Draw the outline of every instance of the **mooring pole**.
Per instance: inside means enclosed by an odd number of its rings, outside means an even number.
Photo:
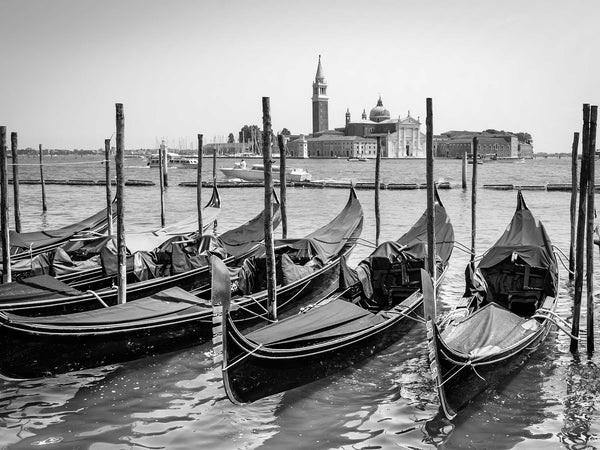
[[[2,255],[2,264],[3,270],[2,279],[3,283],[7,283],[11,282],[10,242],[9,231],[8,202],[8,187],[7,164],[6,126],[0,126],[0,203],[1,233]]]
[[[159,170],[162,161],[162,173],[161,177],[163,181],[163,188],[168,187],[168,152],[163,140],[160,147],[160,151],[162,151],[162,156],[159,156]],[[159,155],[161,154],[159,151]]]
[[[198,143],[198,154],[197,177],[197,200],[198,222],[198,227],[199,239],[202,237],[203,233],[202,200],[202,159],[203,137],[202,133],[197,135]]]
[[[160,201],[161,223],[161,227],[164,227],[166,223],[165,218],[165,212],[164,197],[166,177],[165,176],[165,166],[166,162],[165,157],[166,152],[162,144],[159,149],[159,179]]]
[[[472,143],[472,159],[473,163],[472,176],[472,195],[471,208],[472,212],[471,223],[472,227],[471,234],[471,257],[470,261],[472,270],[475,270],[476,235],[476,214],[477,192],[477,171],[478,163],[477,165],[478,151],[478,138],[474,136]]]
[[[21,233],[21,216],[20,211],[19,188],[19,178],[18,155],[17,146],[18,148],[18,138],[16,132],[11,132],[11,142],[13,182],[14,202],[14,208],[15,230],[17,233]]]
[[[572,336],[579,337],[581,303],[583,284],[584,246],[586,222],[587,187],[589,170],[588,169],[590,110],[590,104],[583,104],[583,111],[582,150],[582,156],[580,176],[579,197],[579,209],[576,240],[575,263],[575,274],[574,297],[572,327]],[[571,338],[570,351],[575,354],[578,350],[578,341]]]
[[[579,132],[574,132],[572,147],[572,177],[571,190],[570,213],[571,228],[570,237],[569,271],[569,280],[573,281],[575,270],[575,238],[576,220],[577,198],[577,168]]]
[[[262,97],[263,124],[263,146],[264,182],[264,205],[265,221],[264,226],[266,263],[267,275],[267,291],[269,304],[268,308],[270,316],[272,320],[277,320],[276,276],[275,269],[275,259],[273,233],[273,214],[272,195],[273,189],[272,166],[271,131],[270,102],[270,97]]]
[[[216,173],[217,159],[216,160],[217,156],[218,148],[216,143],[213,149],[212,171],[213,177],[213,185],[216,185],[216,177],[217,177]]]
[[[426,168],[427,190],[427,235],[428,257],[428,270],[434,282],[434,293],[435,291],[436,269],[435,271],[436,263],[435,215],[434,174],[433,176],[434,166],[433,143],[433,114],[432,99],[427,97],[426,102],[427,115],[426,120]]]
[[[113,227],[112,204],[112,193],[110,163],[110,147],[111,139],[105,139],[104,143],[105,157],[105,169],[106,189],[106,193],[107,215],[108,227],[107,232],[109,236],[113,235]]]
[[[125,122],[123,108],[123,104],[117,102],[116,107],[116,162],[117,192],[117,234],[118,266],[119,279],[118,288],[118,303],[123,305],[126,301],[126,278],[127,262],[124,219],[125,209],[124,201],[125,195],[124,190],[125,186],[123,169],[124,157],[124,136]]]
[[[375,194],[374,199],[375,205],[375,216],[376,228],[375,245],[379,247],[380,229],[381,225],[380,216],[380,178],[381,156],[381,137],[377,135],[376,140],[376,154],[375,177]]]
[[[39,144],[39,150],[40,172],[41,189],[42,195],[42,211],[45,212],[47,211],[45,188],[43,169],[43,153],[42,146],[43,145]]]
[[[586,267],[587,313],[586,317],[587,321],[587,351],[589,355],[594,352],[594,265],[593,261],[594,247],[595,205],[594,199],[595,181],[595,159],[596,137],[597,115],[597,105],[591,107],[591,114],[589,132],[588,159],[588,178],[587,203],[586,258]]]
[[[286,152],[284,143],[284,139],[282,135],[278,134],[277,138],[280,155],[280,209],[281,213],[282,235],[282,239],[287,239],[287,208],[286,204],[287,202],[286,195],[287,197],[286,176]]]
[[[467,152],[465,151],[462,156],[462,189],[465,190],[467,189]]]

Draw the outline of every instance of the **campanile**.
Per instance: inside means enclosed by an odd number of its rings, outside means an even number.
[[[318,65],[314,83],[313,84],[312,107],[313,129],[313,133],[326,130],[328,129],[328,108],[327,85],[324,76],[321,61],[321,55],[319,55]]]

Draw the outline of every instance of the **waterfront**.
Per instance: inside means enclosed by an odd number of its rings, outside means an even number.
[[[431,448],[436,445],[445,448],[593,448],[599,446],[600,420],[596,404],[600,386],[597,354],[590,361],[583,352],[577,360],[568,351],[569,339],[555,331],[525,367],[496,389],[490,390],[459,415],[453,425],[435,420],[437,405],[428,373],[424,328],[417,324],[408,336],[375,357],[324,380],[240,408],[225,399],[218,369],[212,364],[210,343],[169,354],[40,380],[0,383],[0,447],[21,448],[43,445],[47,448],[274,448]],[[61,226],[98,210],[105,200],[104,187],[47,185],[48,213],[41,215],[40,186],[22,185],[20,194],[24,230]],[[288,235],[300,236],[329,220],[346,201],[346,190],[288,188]],[[550,159],[516,164],[488,163],[478,166],[480,184],[511,184],[570,183],[570,161]],[[478,254],[490,246],[506,227],[515,207],[517,192],[478,190]],[[456,240],[470,245],[470,191],[460,189],[461,166],[458,160],[438,160],[435,164],[435,179],[451,182],[456,187],[439,192],[455,228]],[[396,239],[415,221],[425,207],[425,190],[381,192],[382,240]],[[524,193],[528,206],[545,224],[553,243],[567,252],[570,233],[569,214],[570,193],[534,191]],[[159,225],[158,186],[129,188],[126,192],[126,229],[134,232]],[[220,232],[245,221],[262,208],[263,193],[260,188],[222,189],[223,208],[219,223]],[[315,179],[372,181],[375,162],[351,163],[344,160],[289,160],[288,167],[307,167]],[[177,186],[180,181],[195,181],[195,170],[170,170],[166,197],[167,223],[194,213],[196,189]],[[83,158],[46,158],[45,176],[49,179],[103,178],[104,166]],[[419,183],[425,182],[425,160],[383,160],[382,182]],[[443,310],[464,290],[464,269],[469,256],[455,248],[439,298]],[[374,241],[373,191],[357,192],[365,211],[364,239]],[[157,180],[157,169],[148,169],[142,159],[126,161],[126,179]],[[559,314],[570,321],[571,296],[565,295],[559,305]],[[371,251],[367,246],[357,246],[349,263],[354,265]],[[35,165],[22,168],[21,179],[40,177]],[[210,180],[211,160],[204,158],[204,178]],[[566,295],[570,289],[563,269],[560,286]],[[596,262],[596,290],[600,289],[600,262]],[[218,167],[231,166],[233,160],[217,160]],[[72,165],[49,165],[62,162]]]

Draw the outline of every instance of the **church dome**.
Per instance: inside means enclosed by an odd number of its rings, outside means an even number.
[[[381,122],[390,119],[390,113],[383,105],[380,97],[376,106],[371,110],[369,115],[369,119],[374,122]]]

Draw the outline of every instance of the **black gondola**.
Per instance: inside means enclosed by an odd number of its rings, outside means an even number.
[[[478,394],[504,377],[511,371],[522,365],[526,358],[542,344],[553,323],[558,322],[555,312],[558,296],[558,265],[551,242],[542,223],[536,219],[527,207],[519,190],[517,198],[517,208],[509,225],[501,237],[483,256],[475,270],[467,266],[467,287],[464,296],[436,323],[433,295],[426,295],[426,323],[431,371],[440,401],[442,413],[449,419],[455,418],[456,413]]]
[[[214,330],[216,342],[215,352],[222,363],[223,381],[227,395],[233,403],[240,404],[249,402],[305,384],[333,373],[382,350],[402,337],[422,316],[423,301],[420,269],[426,266],[427,250],[427,219],[424,213],[410,230],[396,241],[383,243],[353,271],[342,264],[342,273],[337,291],[327,297],[315,291],[312,301],[316,303],[295,315],[244,334],[233,320],[232,309],[228,298],[213,297],[216,302],[223,301],[221,306],[215,305],[218,324],[222,306],[222,327],[217,326]],[[437,197],[435,205],[436,261],[436,280],[438,284],[443,279],[454,244],[454,231],[443,206]],[[215,263],[222,270],[226,270],[221,264]],[[222,277],[213,280],[226,280]]]
[[[71,314],[37,317],[28,317],[0,311],[0,374],[15,378],[31,378],[123,361],[200,343],[211,336],[213,311],[210,299],[204,299],[185,291],[179,287],[173,287],[145,298],[119,305]],[[337,285],[340,258],[352,250],[362,229],[363,211],[352,189],[350,198],[344,209],[330,223],[301,239],[276,241],[276,251],[279,256],[279,268],[287,273],[279,290],[281,302],[278,311],[304,302],[313,291],[326,292],[333,284]],[[249,264],[233,271],[237,289],[248,289],[248,294],[235,297],[237,309],[236,317],[242,323],[247,323],[266,310],[267,294],[262,290],[260,250]],[[256,269],[250,274],[250,266]],[[295,273],[298,279],[291,280]]]

